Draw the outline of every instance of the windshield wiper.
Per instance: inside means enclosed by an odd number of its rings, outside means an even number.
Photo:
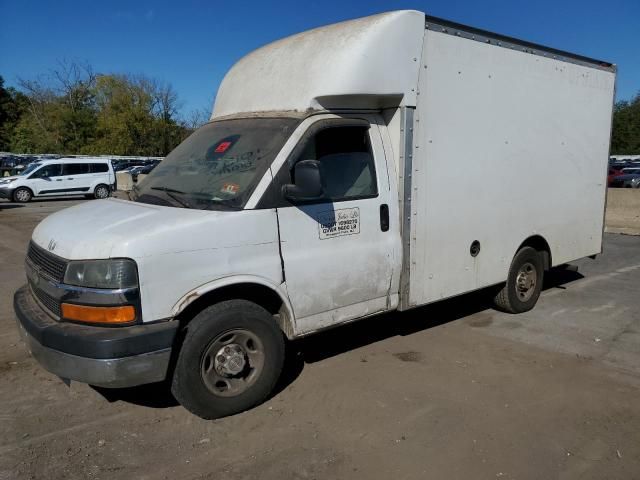
[[[183,207],[186,208],[192,208],[190,204],[186,201],[179,198],[176,194],[180,194],[184,195],[186,192],[166,187],[151,187],[151,190],[157,190],[162,191],[168,196]]]

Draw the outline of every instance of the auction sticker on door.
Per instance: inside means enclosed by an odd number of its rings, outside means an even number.
[[[344,235],[360,234],[360,215],[359,208],[355,208],[341,209],[322,212],[318,215],[319,237],[322,240]]]

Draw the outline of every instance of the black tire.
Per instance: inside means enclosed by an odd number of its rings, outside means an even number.
[[[108,186],[103,184],[98,184],[94,189],[93,197],[96,199],[101,199],[108,198],[110,195],[110,190]]]
[[[186,334],[178,355],[172,379],[171,391],[180,404],[194,414],[204,419],[214,419],[238,413],[262,403],[272,391],[281,373],[285,356],[285,346],[283,334],[270,313],[256,304],[245,300],[228,300],[209,307],[200,312],[186,327]],[[242,343],[234,343],[236,338],[240,336],[240,332],[245,332],[255,340],[254,351],[247,347],[240,355],[246,362],[241,373],[233,375],[228,373],[220,374],[220,370],[225,368],[217,360],[225,357],[221,350],[212,355],[221,344],[225,350],[229,346],[234,348]],[[259,349],[262,353],[256,356],[263,359],[256,362],[259,366],[252,364],[251,355],[255,355]],[[244,390],[234,393],[231,382],[243,386]],[[234,341],[225,342],[227,336],[233,336]],[[242,376],[246,374],[247,378],[243,383]]]
[[[509,271],[507,281],[498,293],[494,298],[495,307],[499,310],[510,313],[521,313],[531,310],[535,305],[539,297],[543,282],[544,268],[542,256],[538,251],[530,247],[524,247],[517,252],[513,259]]]
[[[33,198],[33,194],[31,190],[25,187],[18,187],[13,193],[13,201],[19,203],[27,203]]]

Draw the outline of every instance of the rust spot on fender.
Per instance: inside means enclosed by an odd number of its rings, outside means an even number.
[[[196,291],[197,292],[193,292],[186,296],[184,300],[180,303],[178,307],[178,311],[181,311],[187,306],[200,296],[200,293]]]

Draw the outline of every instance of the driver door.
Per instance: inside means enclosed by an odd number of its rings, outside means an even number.
[[[44,165],[29,176],[29,183],[27,186],[32,189],[35,196],[43,196],[64,195],[65,185],[62,175],[62,164],[56,163],[51,163]]]
[[[323,119],[311,125],[278,174],[279,183],[293,183],[291,177],[296,163],[302,160],[319,160],[323,178],[325,197],[322,201],[300,205],[292,205],[286,201],[278,210],[281,247],[287,289],[296,318],[297,333],[305,333],[388,309],[392,301],[390,297],[395,256],[400,244],[399,232],[396,218],[389,218],[389,201],[398,201],[390,196],[386,161],[379,129],[373,118],[350,119],[338,118]]]

